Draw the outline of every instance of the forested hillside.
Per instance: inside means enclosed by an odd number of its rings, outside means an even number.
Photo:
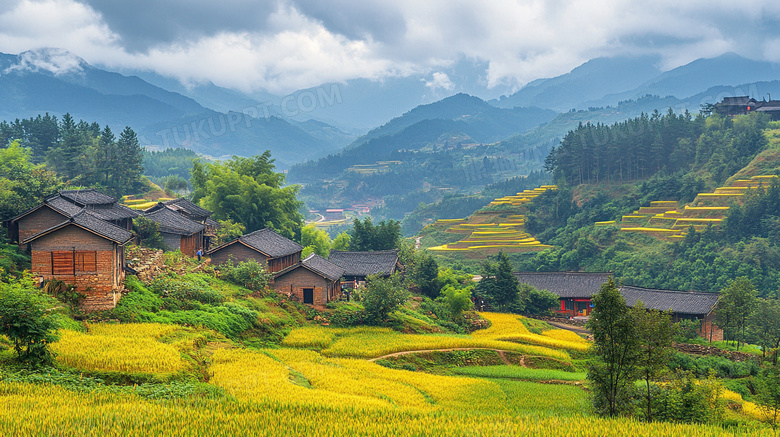
[[[546,192],[529,205],[525,228],[543,243],[555,247],[534,255],[513,255],[517,268],[524,271],[611,271],[625,283],[645,287],[684,290],[718,291],[734,278],[747,275],[765,297],[780,289],[780,247],[778,243],[780,216],[780,188],[777,179],[767,178],[766,184],[742,195],[732,194],[725,209],[725,218],[721,225],[691,227],[677,241],[626,231],[617,225],[595,226],[595,222],[610,223],[655,201],[673,201],[681,210],[700,193],[713,191],[738,171],[741,177],[780,174],[776,135],[779,124],[757,114],[732,118],[682,115],[670,113],[640,117],[610,126],[586,124],[569,133],[550,155],[546,164],[559,183],[560,190]]]

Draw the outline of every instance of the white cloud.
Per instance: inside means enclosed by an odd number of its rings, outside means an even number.
[[[446,73],[440,72],[433,72],[431,81],[425,80],[425,86],[433,90],[440,89],[444,90],[449,91],[453,90],[455,86]]]
[[[357,8],[344,1],[327,8],[306,0],[269,0],[260,8],[219,9],[218,19],[202,1],[182,15],[180,1],[155,0],[155,14],[165,14],[166,20],[111,27],[107,23],[127,23],[121,19],[143,19],[124,16],[97,0],[13,0],[0,15],[0,51],[13,54],[39,47],[62,47],[92,63],[117,68],[147,69],[191,83],[209,80],[223,86],[246,90],[267,90],[277,93],[356,78],[382,79],[416,73],[431,77],[429,88],[446,89],[455,85],[442,71],[464,57],[485,62],[487,86],[493,87],[501,84],[519,87],[530,80],[562,74],[592,57],[626,54],[661,54],[665,68],[672,68],[700,57],[709,57],[732,51],[751,58],[780,61],[780,4],[774,0],[748,0],[741,2],[721,0],[658,0],[650,3],[631,0],[532,0],[475,2],[467,0],[395,0],[366,0]],[[143,26],[158,26],[144,30]]]

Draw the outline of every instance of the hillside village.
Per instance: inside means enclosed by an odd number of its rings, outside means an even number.
[[[780,194],[780,126],[772,118],[772,100],[755,110],[756,101],[739,99],[714,106],[710,117],[656,113],[613,125],[580,125],[550,151],[549,174],[520,176],[483,192],[482,205],[459,217],[443,208],[415,236],[402,236],[401,223],[393,220],[372,221],[369,209],[347,221],[343,208],[330,208],[305,224],[295,186],[286,185],[269,154],[221,161],[192,161],[189,196],[168,191],[140,177],[127,184],[147,191],[118,197],[120,182],[104,177],[115,192],[51,182],[51,190],[17,200],[7,220],[0,275],[0,319],[38,314],[27,338],[10,329],[0,339],[0,386],[39,406],[47,399],[86,405],[96,402],[133,406],[133,418],[185,426],[177,415],[184,404],[201,416],[205,432],[234,432],[261,427],[273,434],[299,428],[315,434],[322,429],[294,412],[312,415],[337,436],[365,426],[381,434],[417,416],[423,422],[409,434],[447,434],[545,432],[563,420],[585,421],[598,434],[622,432],[625,420],[648,435],[707,430],[716,436],[736,429],[761,436],[774,426],[766,394],[777,369],[780,305],[773,293],[780,284],[774,246]],[[28,161],[36,157],[15,140],[3,151],[31,173],[43,169]],[[609,163],[593,158],[623,148],[624,161]],[[36,407],[23,413],[33,423],[61,424],[60,419],[46,423]],[[631,123],[648,126],[627,141],[623,131]],[[603,403],[616,392],[632,394],[610,406]],[[699,258],[685,265],[697,250],[707,253],[708,265]],[[651,155],[668,152],[672,158],[663,163]],[[144,424],[123,427],[143,434]],[[399,419],[382,429],[387,414]],[[247,408],[240,421],[232,408]],[[629,361],[630,372],[613,369]],[[591,141],[596,130],[607,142]],[[336,222],[340,233],[325,231]],[[616,377],[615,386],[599,382]],[[232,425],[214,425],[227,417]]]

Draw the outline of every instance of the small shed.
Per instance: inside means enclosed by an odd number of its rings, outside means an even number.
[[[82,211],[56,225],[28,237],[21,243],[30,245],[32,257],[32,271],[46,280],[57,279],[74,285],[78,291],[87,295],[82,305],[89,310],[113,308],[121,296],[125,277],[125,260],[124,247],[133,237],[133,233],[105,221],[87,209]]]
[[[333,263],[344,269],[344,286],[351,288],[357,288],[364,284],[368,275],[376,275],[389,276],[402,269],[397,249],[390,250],[370,251],[331,251],[328,260]]]
[[[299,262],[278,272],[274,276],[274,290],[279,293],[286,294],[305,304],[321,307],[330,301],[339,299],[341,295],[340,279],[344,272],[342,268],[315,254],[311,254]]]
[[[152,212],[144,212],[145,217],[159,224],[160,233],[167,250],[179,250],[184,254],[192,257],[195,256],[197,251],[203,249],[203,236],[205,229],[205,225],[189,219],[183,215],[167,207],[164,207]]]
[[[207,252],[213,264],[222,264],[232,259],[235,263],[253,259],[266,266],[268,272],[274,273],[296,264],[301,260],[301,254],[303,247],[299,244],[277,233],[268,227],[242,236],[237,239],[214,248]]]

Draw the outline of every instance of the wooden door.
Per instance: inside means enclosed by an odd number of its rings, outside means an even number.
[[[304,288],[303,291],[303,303],[306,304],[314,304],[313,294],[314,290],[311,288]]]

